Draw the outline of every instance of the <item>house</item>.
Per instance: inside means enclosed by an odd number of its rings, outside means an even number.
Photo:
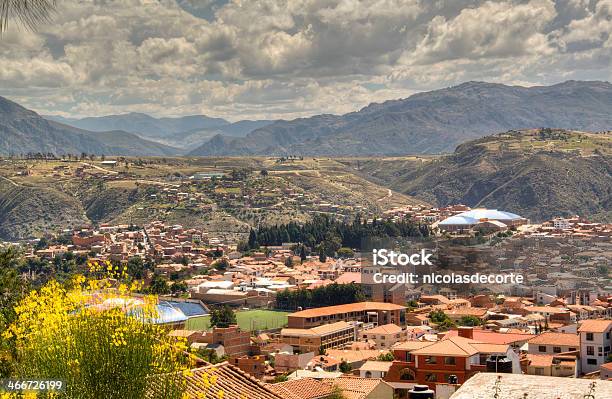
[[[438,384],[461,384],[476,373],[486,371],[489,366],[486,361],[492,356],[504,358],[509,361],[505,363],[511,367],[505,372],[521,373],[519,358],[510,345],[485,343],[461,336],[451,336],[435,342],[415,341],[408,341],[396,345],[393,349],[395,359],[385,379],[394,387],[397,395],[402,396],[416,384],[426,385],[437,391]],[[496,361],[493,367],[497,367]]]
[[[611,342],[612,320],[594,319],[589,319],[581,322],[578,332],[580,337],[581,369],[582,373],[588,373],[599,370],[600,366],[606,362],[606,358],[610,353],[612,344]]]
[[[384,378],[388,372],[393,362],[386,361],[382,361],[368,360],[358,369],[360,377],[365,378]]]
[[[604,380],[608,380],[612,379],[612,362],[610,362],[603,364],[600,368],[600,379]]]
[[[526,354],[526,374],[533,375],[563,377],[576,377],[577,373],[577,359],[575,355],[562,355],[540,354]]]
[[[360,335],[361,340],[373,342],[376,349],[386,349],[392,347],[396,342],[406,341],[408,334],[408,330],[403,329],[395,324],[387,324],[362,331]]]
[[[528,341],[528,353],[533,354],[558,354],[568,352],[577,352],[580,348],[580,337],[576,334],[571,334],[552,332],[545,332],[533,338]]]
[[[203,342],[221,345],[224,347],[225,354],[229,356],[238,356],[245,355],[249,353],[251,341],[250,340],[250,332],[241,330],[238,325],[232,325],[226,328],[214,327],[211,333],[208,333],[203,336]]]

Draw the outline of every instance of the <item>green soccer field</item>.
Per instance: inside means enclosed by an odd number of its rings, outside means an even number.
[[[287,319],[288,312],[275,311],[269,310],[249,310],[247,311],[240,311],[236,312],[236,316],[238,324],[242,330],[246,330],[250,331],[271,329],[284,327],[287,323]],[[192,318],[187,321],[186,325],[186,329],[191,330],[206,330],[210,329],[210,316],[201,316],[203,317]]]

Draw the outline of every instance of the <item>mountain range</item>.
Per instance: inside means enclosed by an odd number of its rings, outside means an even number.
[[[609,82],[587,81],[569,81],[551,86],[522,87],[480,82],[468,82],[449,88],[416,94],[407,98],[372,104],[358,111],[342,115],[320,115],[288,121],[284,120],[239,121],[231,123],[224,119],[197,115],[173,118],[157,118],[141,113],[133,113],[76,119],[53,116],[43,117],[7,99],[0,97],[0,154],[36,152],[105,154],[110,155],[155,156],[187,155],[192,156],[227,156],[246,155],[269,156],[295,155],[318,156],[387,156],[448,153],[464,142],[507,130],[550,127],[591,131],[612,129],[612,86]]]
[[[119,130],[138,135],[143,138],[173,147],[178,148],[183,152],[190,151],[217,135],[232,137],[243,137],[255,129],[269,125],[274,121],[262,120],[258,121],[244,120],[232,123],[222,118],[214,118],[202,115],[194,115],[172,118],[167,117],[161,118],[156,118],[146,114],[133,112],[125,114],[96,117],[90,117],[79,119],[50,115],[45,118],[78,128],[95,132],[99,132]]]
[[[253,155],[368,156],[392,156],[410,154],[433,154],[453,151],[457,145],[472,139],[511,129],[522,129],[544,127],[552,127],[593,131],[612,129],[612,86],[609,82],[588,81],[568,81],[554,86],[523,87],[481,82],[469,82],[445,89],[415,94],[405,99],[393,100],[378,104],[372,104],[358,111],[342,115],[320,115],[288,121],[278,121],[249,133],[246,137],[239,139],[218,135],[189,154],[200,156]]]
[[[0,154],[21,154],[30,153],[79,154],[83,152],[91,154],[124,155],[140,155],[163,156],[174,155],[179,153],[178,149],[142,138],[132,133],[115,130],[99,132],[93,132],[77,128],[43,118],[38,114],[19,105],[5,98],[0,97]]]

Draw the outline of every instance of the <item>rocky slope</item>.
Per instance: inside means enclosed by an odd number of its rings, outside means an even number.
[[[322,115],[290,121],[279,121],[254,131],[240,139],[217,136],[193,151],[191,155],[207,156],[212,155],[295,155],[330,156],[367,155],[388,156],[410,154],[430,154],[453,151],[457,145],[466,141],[509,129],[523,129],[545,127],[554,127],[592,131],[612,129],[612,85],[607,82],[585,82],[569,81],[552,86],[524,87],[478,82],[470,82],[446,89],[416,94],[408,98],[370,105],[359,111],[340,116]]]
[[[455,153],[401,172],[399,176],[387,183],[397,190],[441,206],[450,204],[463,203],[473,207],[483,207],[507,210],[540,221],[556,216],[576,214],[595,217],[599,220],[611,220],[612,198],[612,132],[595,134],[574,131],[543,129],[545,130],[512,131],[472,141],[459,146]]]

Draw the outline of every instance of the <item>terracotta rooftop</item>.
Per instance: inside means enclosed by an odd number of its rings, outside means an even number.
[[[495,353],[506,352],[508,348],[508,345],[502,344],[495,344],[478,342],[472,339],[457,336],[453,336],[433,343],[429,345],[413,351],[412,354],[417,355],[442,356],[449,356],[468,357],[478,353]]]
[[[364,399],[380,384],[386,384],[382,379],[370,378],[363,378],[355,376],[343,375],[342,376],[334,379],[323,379],[327,383],[337,387],[341,390],[344,398],[349,399]]]
[[[552,366],[554,356],[552,355],[540,354],[528,354],[527,353],[526,358],[528,361],[530,366],[539,367],[548,367]]]
[[[353,350],[331,349],[326,350],[327,356],[338,359],[347,361],[349,363],[362,361],[370,359],[376,359],[379,355],[384,354],[390,352],[385,350]]]
[[[578,330],[580,332],[585,332],[602,333],[612,326],[612,320],[594,319],[588,319],[582,321]]]
[[[474,328],[473,330],[473,339],[478,342],[498,344],[513,344],[511,343],[526,341],[534,337],[535,336],[531,334],[513,333],[502,333]],[[443,339],[446,339],[454,336],[458,336],[458,330],[449,330]]]
[[[395,324],[385,324],[371,329],[363,330],[364,335],[365,334],[396,334],[401,332],[402,330],[403,329]]]
[[[292,336],[317,336],[329,334],[339,331],[347,329],[353,327],[349,323],[342,321],[323,325],[307,329],[287,328],[283,328],[281,331],[281,335]]]
[[[369,371],[375,371],[388,372],[388,371],[392,364],[392,362],[386,361],[382,361],[368,360],[359,368],[360,370]]]
[[[366,311],[386,311],[406,309],[407,307],[390,303],[376,302],[357,302],[359,303],[354,303],[309,309],[296,312],[289,315],[289,317],[304,317],[302,318],[325,316],[343,313]]]
[[[287,399],[316,399],[328,397],[333,393],[333,388],[330,384],[310,378],[304,378],[302,379],[295,379],[275,384],[268,384],[267,387],[281,397]]]
[[[578,335],[574,334],[565,333],[549,332],[545,332],[529,340],[529,344],[550,345],[556,345],[565,346],[578,347],[580,342]]]
[[[186,393],[188,398],[198,398],[203,397],[214,398],[218,398],[221,391],[224,399],[287,399],[282,396],[278,395],[263,384],[238,368],[225,362],[220,364],[205,366],[194,370],[187,376],[185,376],[187,387]]]

